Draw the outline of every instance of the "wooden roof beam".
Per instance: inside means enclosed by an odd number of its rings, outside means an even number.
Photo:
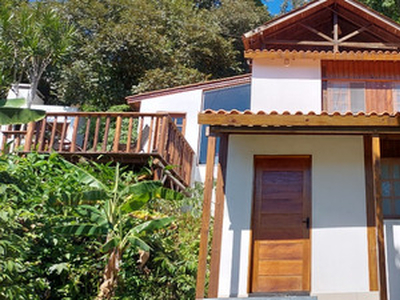
[[[307,25],[300,23],[301,26],[312,32],[328,41],[332,43],[333,41],[333,39],[321,32]]]
[[[367,28],[371,25],[366,25],[368,26],[365,26],[359,29],[354,31],[351,33],[350,33],[337,41],[340,43],[342,43],[347,40],[367,30]]]

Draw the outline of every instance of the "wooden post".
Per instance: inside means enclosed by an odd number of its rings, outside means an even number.
[[[202,221],[200,243],[199,257],[197,277],[196,288],[196,299],[200,299],[204,298],[204,293],[206,273],[207,264],[208,242],[209,230],[209,226],[211,211],[211,202],[213,186],[214,160],[215,162],[215,150],[216,140],[215,136],[209,136],[208,139],[207,157],[206,168],[206,175],[204,189],[204,197],[203,204]]]
[[[376,216],[377,229],[378,241],[378,251],[379,271],[380,293],[380,300],[387,300],[386,266],[385,251],[384,229],[383,218],[383,214],[381,192],[381,182],[380,178],[381,170],[380,161],[381,157],[380,144],[380,140],[379,136],[373,136],[372,139],[372,152],[373,168],[374,188],[375,194]]]
[[[31,148],[34,132],[35,126],[35,122],[29,122],[27,128],[27,132],[25,136],[24,152],[28,152],[32,149]]]
[[[370,291],[379,291],[378,272],[378,264],[377,241],[376,218],[376,207],[374,185],[374,171],[373,167],[372,146],[372,136],[364,136],[364,159],[365,173],[366,195],[367,228],[368,250],[369,279]]]
[[[335,53],[338,52],[339,52],[339,29],[338,20],[338,16],[336,11],[334,11],[333,14],[333,33],[334,37],[333,41],[334,45],[334,49],[333,49]]]
[[[71,145],[70,152],[75,152],[76,150],[76,141],[78,132],[79,120],[79,116],[75,116],[74,124],[73,127],[73,131]]]
[[[158,153],[164,157],[165,157],[166,146],[167,136],[166,136],[168,132],[167,128],[168,122],[168,118],[169,117],[165,116],[163,117],[162,118],[162,124],[160,132],[160,142],[158,146]]]
[[[116,121],[116,126],[114,139],[113,146],[113,150],[114,152],[118,152],[119,148],[120,139],[121,133],[122,122],[122,118],[121,116],[117,116]]]
[[[217,298],[218,296],[221,251],[223,218],[224,213],[225,191],[226,168],[227,164],[228,137],[229,136],[225,134],[220,137],[219,153],[217,169],[216,199],[215,204],[215,211],[212,243],[211,252],[210,274],[210,278],[208,296],[210,298]]]

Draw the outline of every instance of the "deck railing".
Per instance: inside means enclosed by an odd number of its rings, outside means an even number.
[[[38,122],[20,126],[10,126],[2,131],[3,137],[1,152],[14,151],[21,151],[26,152],[37,151],[43,153],[58,152],[62,154],[125,154],[129,155],[138,154],[148,154],[159,155],[176,172],[186,185],[190,184],[194,152],[169,115],[165,113],[145,114],[141,113],[77,112],[69,112],[65,113],[47,113],[45,118]]]

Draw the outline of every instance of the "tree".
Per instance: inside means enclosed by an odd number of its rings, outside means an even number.
[[[311,0],[283,0],[282,4],[281,5],[281,14],[287,13],[288,12],[293,9],[296,9],[302,6]]]
[[[144,232],[151,232],[158,229],[164,228],[172,222],[174,218],[168,217],[153,216],[147,212],[140,211],[148,202],[159,198],[173,200],[182,199],[182,195],[169,189],[163,188],[160,182],[151,181],[147,181],[135,183],[121,181],[119,170],[119,166],[117,166],[113,187],[108,186],[88,173],[86,173],[86,181],[94,183],[98,188],[84,193],[83,201],[88,202],[103,201],[99,208],[91,205],[80,205],[81,213],[88,215],[92,222],[85,224],[80,224],[66,225],[59,228],[60,232],[74,235],[97,236],[103,236],[105,239],[101,248],[102,252],[108,253],[108,261],[103,273],[103,279],[97,299],[110,299],[113,295],[118,282],[118,275],[123,254],[128,248],[133,247],[146,252],[150,251],[150,247],[142,238]],[[142,218],[151,220],[144,221],[143,222]]]
[[[236,52],[235,60],[240,63],[239,73],[249,71],[249,67],[244,58],[243,51],[244,53],[244,46],[242,40],[242,35],[247,32],[268,21],[271,17],[265,6],[261,5],[258,1],[244,0],[221,0],[219,6],[213,8],[211,11],[219,25],[223,37],[231,42]]]
[[[0,14],[0,48],[8,50],[5,54],[11,62],[6,68],[13,68],[13,79],[14,83],[19,83],[24,73],[31,85],[27,103],[28,108],[31,107],[33,100],[36,95],[39,82],[44,72],[49,65],[55,63],[67,54],[71,46],[75,31],[74,27],[66,23],[55,9],[40,2],[35,2],[31,3],[21,2],[17,7],[10,5],[2,7]]]
[[[361,2],[362,2],[370,7],[375,10],[383,14],[397,22],[400,22],[400,1],[398,0],[361,0]]]

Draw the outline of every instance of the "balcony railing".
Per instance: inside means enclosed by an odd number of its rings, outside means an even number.
[[[141,113],[75,112],[66,113],[47,113],[45,118],[41,121],[20,126],[9,126],[2,130],[3,134],[1,148],[1,152],[28,152],[35,151],[43,153],[57,152],[61,154],[91,155],[102,154],[135,155],[147,154],[160,157],[165,161],[186,185],[190,185],[194,156],[194,152],[169,115],[164,113],[146,114]]]

